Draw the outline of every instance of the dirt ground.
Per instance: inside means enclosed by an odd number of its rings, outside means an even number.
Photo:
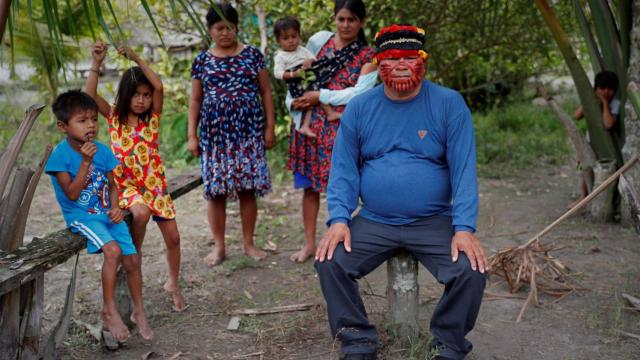
[[[286,183],[260,201],[256,241],[263,246],[269,241],[278,246],[264,261],[256,262],[242,255],[238,203],[229,203],[227,223],[228,260],[216,268],[207,268],[201,260],[210,248],[210,232],[206,220],[206,205],[199,190],[195,190],[176,201],[183,253],[182,285],[191,307],[184,313],[172,313],[170,299],[161,291],[166,272],[163,243],[157,227],[150,225],[143,249],[144,291],[146,308],[157,337],[151,342],[144,342],[139,335],[130,339],[124,349],[108,353],[88,332],[84,324],[97,325],[101,298],[99,283],[100,257],[81,253],[72,324],[59,355],[65,359],[338,359],[339,345],[330,338],[324,303],[312,262],[299,265],[288,260],[302,242],[300,206],[301,194]],[[640,237],[632,230],[616,225],[591,224],[584,216],[575,216],[545,236],[544,241],[567,247],[555,253],[576,275],[577,283],[590,290],[580,294],[573,294],[555,303],[551,297],[541,297],[545,304],[540,308],[530,307],[519,324],[514,321],[524,300],[499,297],[509,292],[505,282],[495,276],[491,279],[475,329],[468,336],[475,346],[468,359],[537,359],[639,359],[640,340],[625,336],[621,332],[640,334],[640,313],[631,311],[621,295],[627,293],[640,297]],[[500,180],[480,178],[481,202],[478,234],[491,254],[501,247],[520,244],[563,213],[577,182],[571,169],[543,167],[526,171],[521,176]],[[384,331],[386,266],[382,266],[359,283],[371,319],[381,332],[380,359],[424,359],[425,336],[408,345],[396,345]],[[45,178],[38,189],[27,230],[29,235],[40,236],[64,226],[48,182]],[[70,261],[48,272],[45,281],[45,334],[58,318],[71,270]],[[442,289],[425,269],[420,268],[420,321],[426,332],[429,318]],[[307,311],[242,317],[238,331],[226,331],[233,310],[303,304],[318,304]],[[319,223],[326,219],[324,198]]]

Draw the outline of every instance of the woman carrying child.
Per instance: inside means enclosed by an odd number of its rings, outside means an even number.
[[[161,79],[134,51],[126,47],[120,47],[117,52],[138,64],[125,71],[120,80],[114,107],[97,94],[99,69],[106,56],[107,44],[97,41],[92,48],[93,63],[86,84],[86,92],[97,101],[99,113],[107,119],[111,147],[120,164],[114,171],[119,190],[119,206],[132,212],[131,234],[135,245],[140,254],[145,235],[147,223],[152,217],[158,226],[165,241],[169,276],[164,285],[164,290],[172,296],[174,311],[184,311],[187,306],[179,285],[179,277],[181,256],[179,231],[175,220],[176,214],[172,199],[168,193],[165,176],[165,169],[158,151],[159,123],[163,105],[163,87]]]
[[[270,176],[265,151],[275,144],[275,119],[270,85],[264,57],[255,47],[241,43],[237,38],[238,24],[238,12],[229,4],[217,4],[220,14],[211,7],[206,16],[207,24],[214,46],[200,53],[195,59],[192,66],[192,91],[189,110],[188,149],[196,156],[200,155],[203,181],[204,197],[208,202],[208,218],[213,236],[214,248],[203,260],[210,266],[219,265],[225,258],[226,198],[239,198],[242,226],[244,254],[258,260],[264,258],[267,253],[255,246],[253,239],[257,214],[256,196],[261,196],[271,190]]]
[[[294,172],[294,188],[303,188],[302,209],[304,233],[304,244],[302,249],[292,255],[291,260],[297,262],[304,262],[316,252],[316,226],[320,201],[320,192],[325,192],[329,177],[333,144],[341,121],[330,118],[321,104],[333,105],[334,110],[341,113],[349,100],[358,94],[372,88],[375,84],[377,76],[376,66],[371,63],[374,53],[367,45],[363,30],[366,11],[363,0],[336,0],[334,10],[334,22],[337,30],[335,34],[327,31],[318,32],[308,40],[307,48],[316,54],[317,61],[314,66],[322,69],[322,77],[327,76],[331,79],[320,91],[308,91],[290,103],[292,109],[311,112],[311,128],[316,137],[306,136],[292,129],[289,145],[289,168]]]

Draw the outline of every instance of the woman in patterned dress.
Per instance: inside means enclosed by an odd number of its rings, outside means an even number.
[[[317,55],[317,59],[341,59],[328,84],[319,91],[309,91],[292,102],[291,107],[296,110],[312,110],[311,127],[317,138],[305,136],[292,129],[289,146],[289,168],[294,172],[294,187],[304,189],[302,203],[303,221],[305,242],[302,249],[292,255],[291,260],[297,262],[304,262],[316,252],[316,226],[320,200],[320,192],[325,192],[328,181],[333,145],[340,122],[339,120],[329,121],[321,106],[316,106],[321,103],[332,105],[337,112],[342,112],[346,103],[354,96],[373,86],[375,79],[376,66],[371,63],[374,53],[367,45],[362,28],[366,13],[365,4],[360,0],[336,0],[334,10],[334,20],[337,32],[329,36]],[[316,41],[328,32],[321,32],[312,36],[309,42]],[[373,80],[363,85],[359,82],[364,76]]]
[[[225,243],[226,198],[239,198],[243,233],[244,253],[256,259],[263,259],[267,254],[254,245],[253,238],[257,214],[256,196],[261,196],[271,190],[271,184],[265,151],[275,144],[275,120],[270,85],[264,57],[256,47],[243,44],[237,40],[238,13],[230,4],[223,4],[218,6],[226,21],[212,8],[206,15],[208,29],[215,45],[197,56],[192,65],[192,92],[189,109],[188,148],[196,156],[200,155],[203,181],[204,197],[208,202],[208,219],[213,236],[214,248],[203,260],[211,267],[219,264],[225,259]],[[199,138],[197,130],[200,124]]]
[[[179,231],[175,220],[176,214],[172,199],[167,190],[164,167],[158,151],[159,123],[163,105],[163,86],[160,77],[134,52],[130,48],[120,47],[117,52],[139,65],[125,71],[119,83],[114,107],[97,94],[98,75],[99,69],[106,56],[107,45],[99,41],[92,46],[93,63],[86,84],[86,92],[96,100],[100,114],[107,119],[112,151],[121,163],[113,170],[119,189],[119,206],[130,211],[133,217],[130,229],[134,243],[139,254],[145,235],[147,225],[151,217],[156,222],[165,241],[169,276],[163,288],[172,296],[174,311],[182,311],[186,309],[186,303],[179,286],[179,277],[181,256]]]

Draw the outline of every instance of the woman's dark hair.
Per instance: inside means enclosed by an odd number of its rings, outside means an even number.
[[[334,17],[342,9],[346,9],[348,10],[358,17],[359,20],[363,21],[366,16],[366,8],[362,0],[336,0],[334,8]],[[363,29],[361,28],[358,34],[358,39],[367,44],[367,41]]]
[[[273,30],[276,40],[278,40],[281,35],[286,31],[290,29],[294,29],[299,35],[300,33],[301,26],[299,21],[295,17],[287,16],[275,22]]]
[[[124,72],[119,84],[115,100],[115,113],[121,121],[126,121],[129,112],[131,101],[137,89],[141,85],[145,85],[149,86],[150,90],[153,91],[153,87],[145,75],[140,67],[136,66],[130,68]],[[151,116],[153,105],[153,103],[146,112],[139,114],[139,119],[146,122]]]
[[[210,29],[215,23],[226,20],[237,27],[239,20],[238,14],[235,8],[231,5],[227,3],[221,4],[216,4],[218,11],[211,6],[208,11],[206,16],[207,28]],[[223,17],[219,16],[223,14]],[[217,13],[220,12],[221,14]]]

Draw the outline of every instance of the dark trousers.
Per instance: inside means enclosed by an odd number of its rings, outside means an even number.
[[[389,225],[375,222],[356,216],[350,226],[352,251],[347,254],[342,243],[337,247],[332,260],[315,263],[324,297],[327,304],[329,321],[333,337],[341,340],[343,353],[368,353],[376,351],[378,336],[375,327],[369,323],[363,302],[359,294],[357,280],[371,272],[389,258],[399,249],[403,248],[412,253],[434,276],[439,282],[445,285],[444,293],[432,315],[430,327],[434,340],[433,345],[443,347],[442,356],[453,359],[462,359],[472,348],[472,344],[464,337],[474,326],[479,311],[487,276],[471,269],[469,259],[461,252],[456,263],[452,262],[451,249],[451,240],[454,233],[450,216],[435,215],[404,225]]]

